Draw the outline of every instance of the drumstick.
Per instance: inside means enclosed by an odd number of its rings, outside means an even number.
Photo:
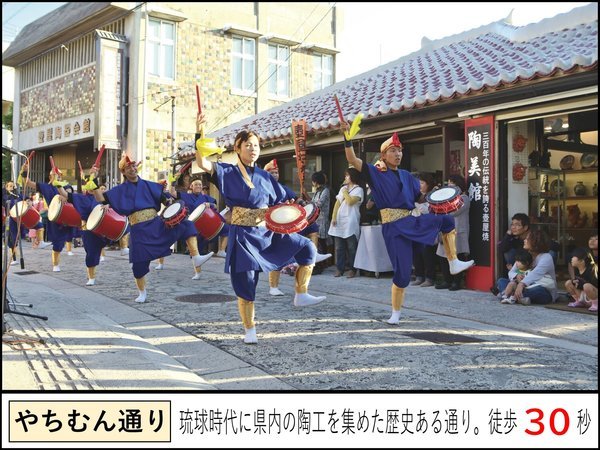
[[[56,172],[56,167],[52,156],[49,156],[49,158],[53,172]]]
[[[180,175],[184,173],[192,164],[193,160],[191,160],[180,169],[179,172]]]
[[[84,172],[80,161],[78,159],[78,163],[80,171],[80,177],[83,181],[85,177],[84,176]]]
[[[196,85],[196,93],[197,97],[198,111],[199,114],[202,114],[201,100],[200,99],[199,87],[200,86]]]
[[[334,94],[334,99],[336,104],[338,115],[340,122],[345,122],[345,120],[343,114],[338,98],[336,94]]]
[[[29,163],[32,159],[35,154],[35,151],[30,151],[32,152],[28,155],[27,159],[26,164],[30,164]]]
[[[103,154],[105,150],[105,144],[103,144],[100,149],[99,152],[99,153],[94,164],[93,163],[93,167],[95,167],[98,169],[100,168],[101,160]]]

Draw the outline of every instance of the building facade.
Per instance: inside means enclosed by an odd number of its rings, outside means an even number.
[[[471,200],[470,219],[470,249],[477,266],[468,271],[466,286],[487,291],[504,269],[502,258],[496,251],[496,243],[508,229],[512,215],[518,212],[528,214],[533,226],[545,229],[556,242],[558,272],[565,275],[570,251],[575,246],[587,247],[588,238],[597,231],[598,89],[598,21],[597,4],[591,4],[543,21],[516,28],[507,19],[435,41],[423,39],[422,49],[375,69],[218,130],[210,136],[231,149],[236,132],[245,129],[254,129],[261,136],[262,164],[276,156],[282,181],[300,193],[291,122],[302,117],[307,123],[305,191],[311,191],[310,174],[317,170],[325,170],[334,193],[341,186],[346,164],[334,95],[338,97],[346,118],[352,120],[360,113],[364,115],[359,133],[354,140],[358,156],[370,164],[378,158],[380,144],[394,132],[398,132],[405,149],[401,168],[417,172],[429,172],[441,184],[452,174],[461,174],[467,182]],[[193,146],[182,144],[181,159],[193,156]]]
[[[120,182],[117,164],[123,150],[142,163],[142,176],[152,180],[166,178],[177,141],[192,139],[198,107],[196,88],[211,129],[227,125],[334,83],[336,34],[341,19],[335,7],[327,3],[273,3],[251,2],[216,3],[145,3],[71,2],[26,26],[3,54],[3,64],[15,68],[14,147],[22,152],[37,151],[32,166],[32,178],[38,182],[46,179],[50,155],[73,184],[78,184],[78,161],[85,169],[94,164],[99,147],[106,146],[100,177],[110,185]]]

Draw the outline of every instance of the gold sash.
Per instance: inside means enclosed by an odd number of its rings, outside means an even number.
[[[383,224],[395,221],[406,217],[412,214],[412,210],[396,208],[385,208],[380,210],[381,216]]]
[[[232,210],[232,216],[231,223],[232,225],[247,226],[265,226],[265,219],[267,208],[263,208],[257,209],[234,206]]]
[[[147,208],[149,209],[145,209],[137,211],[128,216],[129,222],[132,227],[138,223],[150,220],[157,216],[156,210],[152,208]]]

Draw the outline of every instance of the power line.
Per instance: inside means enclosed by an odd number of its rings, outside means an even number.
[[[7,19],[2,21],[3,26],[12,19],[19,13],[24,9],[30,5],[32,4],[29,2],[28,2],[26,3],[12,15]]]
[[[247,97],[231,111],[217,121],[215,126],[210,129],[209,133],[216,130],[221,123],[227,119],[234,113],[238,110],[248,101],[254,97]],[[301,46],[315,30],[335,6],[337,2],[333,2],[330,7],[321,18],[317,23],[310,31],[302,40],[298,46]],[[264,86],[275,73],[276,75],[276,71],[275,71],[270,75],[260,84],[256,90]],[[311,13],[299,27],[294,34],[300,29],[316,9],[316,6]],[[267,67],[257,76],[253,85],[255,85],[258,78],[264,74],[265,70],[268,70],[268,64]],[[291,58],[292,52],[290,51],[288,56],[286,62]]]

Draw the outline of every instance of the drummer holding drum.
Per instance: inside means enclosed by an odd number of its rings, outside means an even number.
[[[308,226],[300,231],[299,234],[308,238],[312,241],[316,248],[318,248],[319,226],[316,222],[320,212],[319,208],[313,203],[306,203],[298,199],[296,193],[283,184],[279,182],[279,170],[276,159],[273,159],[264,166],[264,170],[268,171],[284,190],[287,196],[286,200],[299,203],[304,207],[307,213],[307,220]],[[269,294],[273,296],[283,296],[284,294],[279,288],[280,270],[269,271]],[[332,256],[331,254],[319,254],[317,250],[316,264]]]
[[[210,203],[210,198],[203,194],[203,186],[201,180],[197,179],[190,184],[191,193],[177,191],[171,184],[169,191],[173,198],[181,200],[192,217],[195,210],[200,207],[203,211],[206,207],[211,209],[215,212],[214,216],[220,221],[217,225],[219,227],[213,235],[203,236],[199,231],[197,235],[197,245],[199,249],[202,248],[202,244],[204,240],[211,241],[221,236],[228,236],[229,228],[224,219],[216,211],[216,204]],[[201,267],[199,266],[195,268],[196,273],[191,280],[196,280],[200,279]]]
[[[200,111],[197,117],[196,160],[200,168],[210,174],[212,183],[219,189],[232,213],[225,264],[225,272],[230,274],[232,285],[238,299],[238,308],[245,331],[244,342],[248,344],[257,344],[257,339],[254,318],[254,303],[259,273],[273,271],[295,261],[300,265],[295,276],[295,306],[306,306],[315,305],[325,300],[324,296],[319,297],[311,295],[307,292],[309,282],[315,262],[316,249],[309,239],[296,233],[287,234],[273,232],[265,227],[268,208],[285,202],[286,193],[268,172],[256,166],[260,152],[259,139],[256,133],[244,130],[238,133],[234,142],[234,150],[238,156],[238,162],[234,164],[219,162],[213,163],[206,157],[217,152],[202,143],[204,116]]]
[[[195,267],[203,265],[213,254],[199,255],[195,237],[196,233],[194,225],[186,219],[174,226],[167,226],[158,215],[162,203],[166,202],[162,184],[142,179],[138,175],[137,168],[139,164],[131,159],[125,153],[119,163],[119,168],[125,179],[123,183],[103,193],[98,190],[93,191],[97,201],[104,203],[103,208],[108,209],[109,205],[117,213],[123,216],[127,216],[130,226],[130,248],[129,257],[139,294],[135,301],[139,303],[145,302],[147,294],[146,289],[145,275],[149,272],[149,266],[152,260],[171,255],[171,244],[184,238]]]
[[[347,122],[340,121],[340,130],[344,138],[345,151],[348,162],[359,171],[372,190],[373,198],[380,210],[382,218],[382,232],[394,271],[391,295],[392,313],[387,322],[391,324],[399,324],[404,299],[405,287],[409,284],[412,268],[412,254],[413,242],[432,245],[441,230],[443,244],[451,273],[456,274],[466,270],[474,264],[473,260],[465,262],[458,260],[456,252],[456,234],[454,218],[448,214],[421,214],[415,207],[415,202],[421,195],[419,181],[409,172],[399,168],[403,154],[403,146],[396,133],[380,145],[380,160],[374,165],[365,163],[355,155],[351,140],[347,140],[345,134],[350,128]]]
[[[72,204],[75,210],[79,213],[81,222],[83,246],[86,253],[86,257],[85,261],[88,279],[85,286],[91,286],[95,285],[96,273],[96,268],[99,264],[102,250],[110,242],[107,238],[100,235],[89,230],[86,226],[89,217],[92,212],[99,204],[90,191],[93,190],[93,186],[82,185],[83,194],[70,192],[66,192],[62,187],[58,187],[59,198],[63,206],[67,203]]]
[[[27,175],[29,168],[29,163],[27,162],[21,167],[21,177],[26,180],[26,186],[41,193],[49,206],[53,199],[58,193],[57,186],[61,186],[68,192],[73,192],[72,186],[62,180],[62,173],[59,168],[55,166],[51,159],[52,167],[49,176],[49,183],[36,183],[28,179]],[[52,264],[54,272],[60,272],[60,256],[66,242],[72,240],[73,234],[72,226],[68,226],[49,220],[47,234],[48,241],[52,242]]]

